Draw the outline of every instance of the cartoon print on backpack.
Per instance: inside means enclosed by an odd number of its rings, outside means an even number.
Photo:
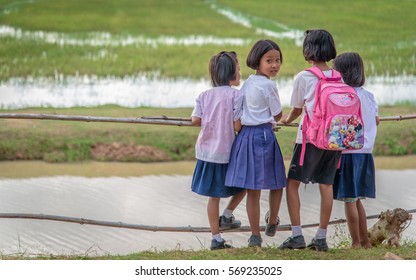
[[[364,143],[364,138],[362,134],[362,129],[363,127],[360,121],[357,117],[353,116],[352,116],[348,119],[347,124],[347,129],[345,135],[344,141],[343,142],[343,146],[347,149],[361,149]]]
[[[364,138],[363,127],[361,119],[357,116],[353,115],[337,115],[331,120],[329,128],[328,139],[328,148],[336,150],[349,149],[361,149],[364,143]]]

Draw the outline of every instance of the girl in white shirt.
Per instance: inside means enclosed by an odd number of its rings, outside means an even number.
[[[345,83],[355,88],[361,102],[363,121],[365,128],[364,145],[362,149],[358,150],[346,150],[342,152],[340,168],[336,175],[333,187],[333,191],[334,199],[344,201],[345,211],[348,226],[352,241],[352,247],[362,247],[367,248],[371,247],[367,234],[367,221],[366,212],[361,200],[367,198],[375,198],[375,168],[372,153],[377,131],[377,126],[379,122],[378,111],[378,107],[373,94],[362,87],[365,82],[364,67],[362,59],[358,53],[349,52],[337,56],[333,63],[335,69],[340,72]]]
[[[283,242],[279,247],[281,249],[301,249],[308,248],[320,251],[328,251],[328,245],[326,241],[327,231],[332,210],[333,202],[333,191],[332,187],[339,160],[341,156],[341,151],[332,151],[320,149],[310,143],[306,142],[306,150],[304,156],[304,165],[300,164],[302,145],[302,135],[301,126],[299,125],[297,137],[288,173],[288,186],[286,189],[286,193],[288,208],[291,224],[292,235]],[[316,66],[328,77],[332,77],[332,69],[327,63],[336,57],[336,52],[335,43],[331,34],[325,30],[306,30],[303,45],[303,54],[306,61],[314,66]],[[312,119],[314,103],[315,103],[315,89],[319,79],[309,71],[303,70],[295,78],[290,104],[292,107],[290,113],[282,118],[282,123],[287,124],[292,122],[302,115],[301,125],[306,114]],[[320,210],[320,221],[318,229],[312,240],[307,247],[305,241],[302,231],[300,212],[301,205],[299,193],[299,187],[301,182],[306,184],[310,182],[319,184],[319,188],[321,197]]]
[[[274,237],[279,221],[278,216],[283,190],[287,183],[284,164],[280,148],[273,130],[273,126],[282,117],[282,109],[276,85],[270,78],[275,77],[280,69],[282,61],[282,54],[278,45],[270,40],[259,40],[254,45],[247,56],[247,66],[256,71],[256,75],[251,75],[245,82],[241,90],[243,94],[242,104],[243,108],[241,119],[242,128],[235,140],[231,151],[231,155],[226,177],[226,186],[247,189],[247,201],[246,206],[252,234],[249,239],[249,246],[261,246],[262,242],[260,231],[260,200],[261,190],[270,189],[269,203],[270,213],[266,229],[266,235]]]

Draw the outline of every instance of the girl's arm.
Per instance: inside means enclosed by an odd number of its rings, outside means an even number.
[[[295,120],[302,114],[303,110],[304,109],[300,108],[293,107],[290,112],[289,115],[285,116],[281,119],[281,122],[286,125],[289,124]]]
[[[283,114],[283,112],[281,112],[277,115],[273,116],[275,121],[277,122],[282,118]]]
[[[234,129],[237,133],[238,132],[240,131],[242,127],[241,121],[240,119],[234,122]]]
[[[376,125],[378,126],[380,122],[380,120],[379,116],[376,116]]]
[[[201,118],[193,116],[191,118],[192,125],[195,126],[201,126]]]

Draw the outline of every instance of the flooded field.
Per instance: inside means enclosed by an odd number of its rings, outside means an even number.
[[[0,109],[17,109],[29,107],[46,107],[67,108],[77,106],[96,106],[108,104],[114,104],[126,107],[162,107],[166,108],[193,107],[196,97],[203,91],[211,87],[208,80],[173,79],[144,76],[140,76],[121,79],[111,78],[100,79],[92,77],[81,77],[46,79],[13,79],[6,82],[0,83]],[[393,104],[399,102],[416,102],[416,95],[413,94],[413,90],[416,86],[416,79],[412,76],[398,76],[396,77],[368,77],[366,88],[375,93],[375,98],[379,105]],[[276,78],[281,101],[284,106],[289,106],[290,98],[294,80]]]

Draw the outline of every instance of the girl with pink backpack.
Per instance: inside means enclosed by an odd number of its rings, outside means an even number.
[[[335,150],[328,150],[317,147],[310,143],[305,143],[304,158],[304,162],[301,164],[303,135],[302,130],[303,121],[306,115],[309,120],[313,118],[315,99],[315,90],[319,80],[317,76],[311,71],[304,70],[297,74],[294,83],[290,104],[292,108],[288,116],[283,116],[281,122],[288,125],[302,115],[302,120],[299,127],[293,154],[288,173],[288,185],[286,189],[286,196],[291,223],[292,235],[279,246],[280,249],[305,249],[306,245],[302,230],[300,214],[300,204],[299,187],[301,182],[306,183],[318,183],[321,195],[320,216],[320,220],[319,227],[315,236],[307,247],[319,251],[328,251],[328,246],[326,241],[327,229],[332,211],[333,201],[333,191],[332,187],[337,168],[341,155],[341,151]],[[306,61],[311,64],[314,68],[318,68],[326,77],[332,77],[334,70],[326,63],[336,57],[336,50],[334,41],[332,36],[327,30],[306,30],[303,45],[303,54]]]

